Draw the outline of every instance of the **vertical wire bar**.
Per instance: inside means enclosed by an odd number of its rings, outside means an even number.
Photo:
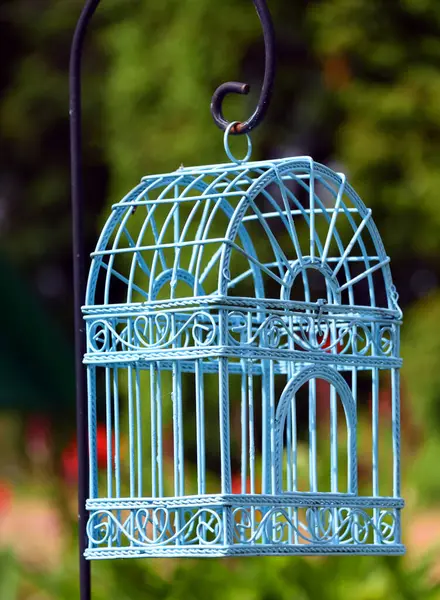
[[[134,439],[135,433],[134,429],[133,384],[133,367],[130,365],[127,370],[128,380],[128,415],[129,437],[129,489],[130,497],[134,497],[135,493],[135,446]]]
[[[219,360],[219,367],[220,375],[219,379],[220,387],[220,400],[219,404],[220,414],[220,436],[221,458],[221,488],[222,494],[231,494],[230,460],[229,441],[230,437],[229,426],[229,400],[228,377],[228,363],[226,358],[221,357]]]
[[[355,407],[357,408],[357,371],[356,367],[352,367],[352,394]]]
[[[338,492],[338,414],[337,396],[335,387],[330,382],[330,435],[331,457],[331,489],[332,493]],[[337,338],[337,332],[334,320],[331,325],[332,336],[331,343],[335,343]],[[331,350],[333,354],[337,354],[337,346]]]
[[[219,360],[219,410],[220,432],[221,477],[221,494],[232,494],[231,483],[230,454],[229,408],[228,364],[227,358],[221,357]],[[226,545],[233,543],[232,534],[232,529],[231,508],[223,508],[224,530],[224,536],[223,540]]]
[[[113,407],[114,416],[115,449],[114,463],[115,477],[115,496],[120,499],[121,495],[120,465],[120,427],[119,410],[118,377],[118,371],[116,366],[113,370],[113,398],[114,408]]]
[[[290,411],[291,411],[290,405],[286,420],[286,484],[288,493],[293,491],[292,480],[291,458],[292,456],[292,423]],[[293,518],[293,511],[291,506],[288,506],[289,525],[288,528],[288,543],[293,544],[293,531],[291,525]],[[283,432],[277,432],[282,436],[281,447],[284,439]],[[282,492],[283,486],[283,481],[281,481],[281,490],[278,490],[278,494]],[[282,449],[283,455],[283,459],[281,463],[283,469],[284,459],[284,452]],[[284,476],[281,472],[281,478]]]
[[[391,372],[392,411],[392,422],[393,444],[393,495],[395,498],[399,498],[401,494],[400,485],[400,380],[399,382],[400,376],[398,369],[392,367]]]
[[[330,382],[330,436],[331,458],[331,493],[338,493],[338,407],[336,391],[333,385]],[[338,529],[338,510],[336,507],[333,511],[333,525],[334,529],[333,534],[335,537]],[[338,543],[337,536],[334,543]]]
[[[261,380],[262,402],[262,485],[261,494],[269,494],[271,489],[270,482],[270,401],[270,372],[269,363],[271,362],[266,359],[261,359]],[[258,343],[266,347],[270,347],[267,339],[263,339]],[[262,322],[267,316],[267,312],[261,312],[260,317]],[[268,335],[264,332],[263,337]]]
[[[247,494],[247,457],[248,445],[247,434],[248,422],[247,405],[248,401],[247,378],[246,362],[243,358],[240,362],[241,370],[241,494]],[[245,335],[241,335],[241,341],[243,345],[245,342]]]
[[[247,407],[248,401],[247,378],[247,369],[246,360],[243,358],[240,362],[241,370],[241,494],[247,494],[247,472],[248,434],[248,414]],[[244,528],[245,522],[245,515],[244,511],[241,511],[241,526],[240,541],[245,542],[245,532]],[[245,335],[241,335],[241,343],[245,344]]]
[[[292,491],[297,491],[298,489],[297,457],[297,450],[298,446],[297,431],[296,406],[296,395],[293,395],[291,402],[291,413],[292,445]],[[299,519],[298,516],[298,507],[294,507],[294,524],[295,528],[294,533],[294,544],[298,544],[299,541],[298,536]]]
[[[249,439],[249,466],[250,488],[250,494],[256,494],[255,481],[255,433],[254,410],[254,398],[253,369],[253,363],[251,359],[247,359],[247,380],[248,402]],[[256,525],[256,520],[255,507],[252,503],[251,510],[251,535],[254,536]],[[252,339],[252,314],[249,310],[248,314],[247,327],[247,339]]]
[[[253,363],[251,359],[247,359],[247,380],[248,402],[249,437],[249,465],[250,487],[250,494],[256,494],[255,481],[255,450],[254,409],[253,390],[254,386],[253,383]],[[252,314],[249,310],[248,317],[248,322],[247,333],[248,339],[252,339]]]
[[[162,426],[162,382],[159,362],[155,362],[156,385],[155,396],[157,420],[157,453],[156,457],[157,465],[157,473],[158,497],[164,497],[164,482],[163,459],[163,449]]]
[[[249,461],[250,483],[250,494],[256,494],[255,477],[255,433],[254,410],[254,401],[253,396],[254,392],[253,377],[253,365],[252,360],[248,360],[248,407],[249,429]],[[252,504],[251,511],[251,528],[252,536],[255,532],[256,522],[255,508]]]
[[[289,410],[287,415],[286,422],[286,461],[287,463],[286,468],[286,485],[288,493],[293,491],[292,474],[291,462],[292,452],[292,427],[291,410]],[[281,481],[281,490],[278,491],[282,493],[283,485],[283,481]],[[284,458],[282,462],[284,463]]]
[[[336,390],[332,383],[329,383],[330,389],[330,445],[331,479],[331,493],[337,493],[339,485],[338,480],[338,406]],[[330,343],[335,346],[332,349],[332,354],[336,355],[338,350],[336,342],[338,335],[335,320],[333,320],[330,327],[331,335]],[[337,531],[339,527],[338,522],[338,509],[334,507],[333,514],[333,533],[335,537],[335,543],[338,543]],[[328,290],[328,303],[330,300],[331,290]]]
[[[156,428],[157,424],[156,407],[156,370],[155,363],[150,363],[150,416],[151,424],[150,422],[151,434],[151,476],[152,496],[154,499],[157,495],[157,439]]]
[[[206,471],[205,456],[206,449],[205,446],[205,421],[204,398],[204,382],[203,359],[196,359],[195,364],[195,380],[196,402],[196,426],[197,448],[197,489],[199,496],[206,493],[205,475]],[[204,523],[206,520],[206,513],[202,513],[201,518]],[[201,538],[206,541],[204,529]]]
[[[138,485],[138,489],[137,493],[138,497],[142,497],[143,493],[143,472],[142,455],[143,457],[142,448],[142,425],[141,402],[140,375],[138,365],[135,369],[136,401],[136,414],[137,436],[137,451]]]
[[[262,370],[262,494],[270,494],[270,475],[271,471],[270,464],[270,372],[269,363],[271,362],[264,358],[261,362]]]
[[[270,481],[271,485],[270,492],[274,495],[276,493],[275,456],[275,432],[274,428],[275,422],[275,377],[274,362],[272,359],[269,364],[269,403],[270,431],[269,430],[270,440]]]
[[[270,480],[271,472],[271,446],[270,423],[271,388],[270,373],[270,360],[264,358],[261,362],[262,372],[262,494],[270,494],[271,490],[271,484]],[[262,544],[270,543],[270,539],[272,535],[272,530],[269,522],[267,527],[265,527],[262,533]],[[266,510],[261,507],[261,512],[264,518]],[[263,312],[262,319],[267,315]],[[266,339],[263,344],[268,345]]]
[[[195,363],[195,376],[196,398],[196,417],[197,439],[197,476],[198,494],[202,495],[206,493],[206,483],[205,481],[206,473],[205,454],[206,456],[205,439],[205,420],[204,397],[204,376],[202,359],[197,359]]]
[[[276,474],[275,467],[276,469],[275,452],[275,433],[274,429],[275,423],[275,383],[274,360],[270,360],[269,363],[269,431],[270,453],[270,461],[269,482],[270,484],[269,493],[276,494]],[[276,516],[273,514],[272,521],[272,527],[270,530],[270,543],[274,543],[274,538],[276,522]]]
[[[179,361],[173,361],[172,374],[173,414],[174,435],[175,485],[175,495],[180,496],[184,496],[184,470],[183,447],[183,430],[182,407],[182,387],[181,370]],[[179,185],[174,185],[174,197],[176,200],[176,207],[173,217],[173,235],[174,243],[178,243],[181,237],[180,226],[180,204],[178,203],[179,193]],[[177,271],[180,266],[180,248],[176,246],[172,278],[170,283],[171,287],[171,298],[175,298],[175,292],[177,285]],[[172,331],[173,339],[178,326],[175,313],[172,316]],[[180,338],[173,342],[173,348],[178,347],[180,342]],[[181,511],[179,511],[179,522],[181,526],[183,524]]]
[[[393,495],[395,498],[399,498],[401,494],[400,485],[400,379],[400,374],[398,369],[394,368],[391,371],[392,412],[393,453]],[[395,538],[395,543],[401,544],[401,536],[400,513],[400,509],[394,509],[396,529]]]
[[[221,476],[221,490],[222,494],[232,494],[230,446],[230,420],[228,359],[224,357],[219,357],[219,411],[220,433]],[[223,544],[228,545],[233,543],[232,509],[228,507],[223,508],[224,531]],[[225,345],[227,342],[227,323],[228,313],[224,310],[219,310],[219,331],[220,345]]]
[[[182,380],[180,363],[176,361],[177,365],[176,366],[178,402],[178,413],[179,427],[178,431],[179,443],[179,495],[183,496],[185,492],[184,487],[184,454],[183,431],[183,421],[182,398]]]
[[[89,493],[91,498],[98,498],[97,461],[97,447],[96,438],[97,434],[96,399],[96,393],[95,389],[96,383],[96,367],[89,366],[87,369],[87,383],[90,391],[88,403],[88,420],[89,424],[88,439],[89,454],[88,467],[88,485]]]
[[[311,379],[308,384],[309,390],[309,469],[310,491],[314,493],[317,492],[317,447],[316,424],[316,379]],[[317,533],[317,521],[315,524],[315,533]],[[315,509],[318,513],[319,508]]]
[[[179,497],[180,487],[180,469],[179,460],[180,456],[179,441],[179,434],[178,432],[180,424],[179,420],[178,399],[178,393],[177,389],[178,385],[178,372],[175,359],[172,363],[172,390],[173,412],[173,439],[174,461],[174,495]]]
[[[298,442],[297,437],[296,408],[296,395],[294,394],[290,402],[290,410],[287,415],[287,421],[290,425],[291,437],[291,442],[287,449],[287,469],[291,477],[291,486],[290,491],[297,491],[297,446]],[[293,513],[293,521],[294,525],[293,536],[293,544],[298,544],[298,507],[289,507],[289,513],[290,520],[292,520],[292,511]],[[289,382],[295,375],[295,363],[289,361],[288,368],[288,374]],[[289,335],[289,350],[295,351],[295,340]],[[290,331],[293,332],[295,331],[294,317],[289,316]],[[291,535],[292,533],[291,528],[289,528]],[[292,543],[290,539],[288,543]]]
[[[357,368],[353,366],[352,371],[352,381],[351,390],[355,409],[356,419],[356,425],[358,421],[357,416],[357,401],[358,375]],[[355,436],[357,441],[356,448],[358,447],[358,432],[356,427],[356,431],[354,433]],[[357,464],[357,459],[356,461],[356,466]],[[358,468],[357,465],[356,468]]]
[[[316,424],[316,379],[309,380],[309,469],[310,491],[315,492],[317,491],[317,447]]]
[[[379,455],[378,451],[379,435],[379,403],[379,385],[378,368],[373,368],[372,371],[372,447],[372,489],[374,498],[379,496]],[[373,508],[374,522],[377,528],[378,520],[378,508]],[[374,544],[379,543],[379,537],[375,528],[374,535]]]
[[[106,401],[106,439],[107,461],[107,497],[112,498],[113,461],[112,460],[112,415],[111,398],[112,400],[111,383],[110,379],[111,377],[110,368],[106,366],[105,371]]]
[[[129,439],[129,494],[132,499],[135,495],[135,442],[134,408],[133,387],[133,366],[130,364],[127,369],[128,402],[128,417]],[[129,318],[127,326],[127,338],[130,344],[134,344],[132,322]],[[135,529],[134,512],[132,511],[130,515],[129,526],[129,530],[133,539],[135,536]],[[130,540],[130,547],[134,542]]]
[[[120,429],[119,406],[119,396],[118,373],[117,366],[113,370],[113,403],[114,425],[115,444],[114,455],[115,494],[115,497],[120,499],[121,495],[120,464]],[[119,527],[116,535],[116,539],[119,546],[121,540],[121,533]],[[121,511],[117,511],[117,517],[119,523],[121,520]]]
[[[179,462],[180,458],[179,437],[179,432],[178,430],[181,425],[179,420],[178,399],[178,371],[175,359],[172,363],[172,396],[173,418],[173,447],[174,469],[174,496],[180,496],[180,466]],[[177,509],[175,515],[176,530],[179,531],[181,527],[180,509]],[[182,540],[179,535],[176,539],[176,545],[180,545]],[[173,331],[172,335],[174,336],[175,326],[175,315],[173,315]]]
[[[151,436],[151,494],[154,499],[157,495],[157,462],[156,457],[157,453],[156,414],[156,370],[155,363],[150,363],[150,416],[151,424],[150,422]],[[157,540],[157,528],[156,519],[153,519],[153,540]]]
[[[357,372],[358,374],[356,367],[352,367],[352,383],[351,387],[352,395],[356,413],[356,417],[357,415]],[[355,531],[358,532],[358,527],[359,519],[357,513],[354,518],[355,527]],[[357,428],[353,435],[356,435],[357,444],[356,445],[356,450],[358,447],[358,433]],[[356,469],[358,469],[357,460],[356,461]],[[357,478],[359,473],[356,473]],[[357,424],[357,417],[356,422]]]
[[[86,378],[89,391],[88,398],[88,432],[86,432],[88,436],[88,448],[89,452],[88,461],[88,472],[86,463],[83,467],[88,476],[88,487],[90,498],[98,498],[97,447],[96,437],[97,433],[96,400],[96,367],[88,366]],[[85,537],[84,543],[89,546],[91,545]]]
[[[106,409],[106,456],[107,468],[107,497],[111,499],[112,495],[113,464],[112,457],[112,407],[111,402],[112,398],[111,381],[111,371],[109,367],[105,367]],[[108,538],[108,547],[111,548],[113,543],[113,536],[109,535]]]
[[[173,445],[174,467],[174,495],[179,496],[183,495],[183,470],[182,425],[181,388],[181,381],[180,366],[177,360],[172,360],[172,395],[173,417]],[[176,525],[176,529],[180,531],[183,521],[183,515],[180,509],[177,509],[175,519]],[[172,335],[174,340],[176,329],[176,315],[172,313]],[[180,545],[184,543],[183,536],[178,536],[176,540],[176,545]],[[174,294],[174,286],[172,282],[171,287],[172,297]],[[176,348],[176,339],[171,347]],[[177,262],[175,261],[174,269],[176,270],[176,266]]]

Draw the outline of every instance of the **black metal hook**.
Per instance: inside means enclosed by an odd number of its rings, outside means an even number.
[[[258,104],[254,112],[250,118],[244,122],[237,124],[231,128],[231,133],[236,134],[244,134],[249,132],[259,124],[264,117],[268,107],[272,93],[275,74],[275,37],[273,25],[270,13],[265,0],[253,0],[259,18],[262,25],[265,47],[265,71],[263,83]],[[225,130],[230,123],[225,118],[223,114],[222,104],[224,99],[227,94],[232,93],[248,95],[250,87],[248,84],[239,82],[227,82],[220,85],[214,92],[211,103],[211,112],[215,122],[220,129]]]
[[[78,518],[80,577],[80,600],[91,600],[91,573],[90,562],[85,559],[84,552],[87,547],[86,530],[88,514],[85,504],[89,494],[88,485],[88,428],[86,378],[82,361],[86,349],[85,330],[81,308],[85,297],[85,262],[84,223],[84,199],[82,165],[81,66],[84,41],[88,26],[101,0],[87,0],[82,11],[75,30],[70,55],[69,80],[70,96],[69,106],[70,120],[71,176],[72,211],[73,255],[75,334],[76,385],[76,410],[78,461]]]

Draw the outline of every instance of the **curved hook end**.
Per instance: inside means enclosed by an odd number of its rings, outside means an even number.
[[[229,123],[225,118],[223,114],[223,102],[226,96],[231,93],[245,95],[249,94],[250,88],[249,84],[238,82],[227,82],[220,85],[215,91],[212,97],[211,106],[211,113],[216,124],[220,129],[224,130],[228,127]],[[240,133],[240,127],[241,123],[237,123],[230,131],[232,134],[236,134]]]

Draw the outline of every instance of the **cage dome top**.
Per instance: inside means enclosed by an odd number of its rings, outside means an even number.
[[[356,307],[357,311],[389,312],[390,317],[401,317],[389,267],[389,260],[369,210],[346,180],[344,175],[313,161],[309,156],[266,161],[181,168],[171,173],[148,176],[118,203],[114,205],[96,246],[88,282],[85,311],[107,306],[130,305],[135,310],[154,303],[191,301],[218,302],[219,298],[247,299],[302,307],[319,302],[324,310],[327,304],[341,311]]]

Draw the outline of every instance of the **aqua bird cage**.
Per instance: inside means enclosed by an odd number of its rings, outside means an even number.
[[[87,0],[76,30],[71,57],[71,117],[79,484],[80,599],[91,600],[89,559],[145,557],[318,554],[402,554],[400,515],[403,504],[400,491],[399,331],[402,317],[387,255],[370,212],[343,176],[305,156],[252,163],[249,133],[261,120],[268,106],[274,75],[273,28],[265,0],[253,0],[263,27],[267,66],[260,98],[254,114],[244,123],[227,123],[222,114],[222,101],[229,92],[247,94],[248,85],[235,82],[223,83],[214,94],[211,109],[216,124],[225,132],[225,147],[231,163],[179,169],[171,173],[145,177],[121,202],[114,204],[92,256],[86,292],[83,274],[83,202],[81,168],[80,65],[85,30],[100,0]],[[229,153],[229,135],[247,135],[248,154],[238,161]]]
[[[119,203],[114,205],[92,256],[84,313],[87,333],[86,362],[89,394],[90,494],[87,558],[308,554],[401,554],[399,450],[399,333],[401,317],[387,256],[370,212],[343,176],[307,157],[178,169],[172,173],[147,177]],[[97,407],[104,407],[107,436],[106,476],[98,477],[97,436]],[[357,426],[360,413],[370,420],[362,438]],[[328,427],[319,421],[324,413]]]

